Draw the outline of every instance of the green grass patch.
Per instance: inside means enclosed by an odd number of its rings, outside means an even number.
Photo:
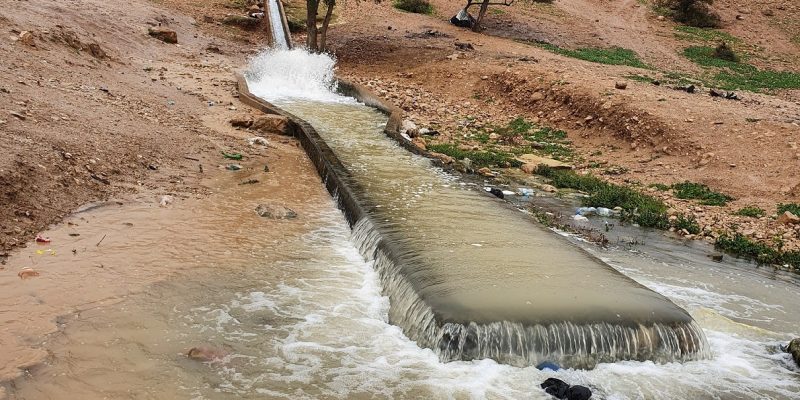
[[[754,206],[747,206],[740,209],[734,213],[735,215],[756,218],[760,218],[766,216],[766,211],[760,207]]]
[[[724,42],[734,44],[742,43],[741,39],[726,32],[710,28],[700,28],[682,25],[675,26],[675,36],[680,39],[701,42]]]
[[[537,168],[536,173],[549,179],[554,186],[561,188],[566,188],[578,190],[587,193],[589,197],[583,198],[583,205],[591,207],[603,207],[610,208],[621,207],[623,210],[622,219],[634,222],[643,227],[650,227],[662,229],[669,227],[669,223],[666,213],[667,206],[659,200],[631,188],[609,183],[591,175],[580,175],[570,170],[558,170],[542,165]]]
[[[631,80],[646,83],[652,83],[657,80],[649,76],[636,74],[630,74],[628,75],[624,75],[623,77]]]
[[[639,59],[638,55],[632,50],[619,47],[601,48],[581,48],[574,50],[566,49],[547,43],[536,43],[537,46],[558,54],[587,61],[603,64],[614,65],[624,65],[633,67],[649,69],[647,65]]]
[[[779,203],[777,207],[778,213],[779,215],[784,213],[788,211],[797,216],[800,216],[800,204],[794,203],[786,203],[788,204]]]
[[[700,200],[702,205],[723,206],[733,199],[732,197],[712,190],[707,186],[702,184],[687,181],[675,184],[672,187],[676,196],[681,199],[693,199]]]
[[[475,167],[479,168],[484,167],[519,167],[522,163],[515,159],[513,155],[509,153],[498,151],[467,151],[459,149],[458,146],[451,144],[433,144],[426,147],[430,151],[444,154],[461,161],[465,158],[469,158]]]
[[[395,0],[393,4],[395,8],[408,12],[421,14],[432,15],[434,12],[434,7],[426,0]]]
[[[691,234],[695,235],[700,233],[701,229],[694,216],[687,216],[680,214],[682,215],[678,215],[672,225],[676,230],[685,230]]]
[[[664,184],[658,183],[654,183],[647,186],[655,188],[660,191],[668,191],[671,187],[671,186]]]
[[[540,127],[520,117],[511,121],[504,127],[497,127],[493,130],[506,142],[513,138],[521,137],[529,142],[535,143],[537,146],[517,146],[510,151],[517,155],[532,153],[544,154],[558,160],[568,160],[574,157],[574,151],[569,146],[570,142],[566,138],[568,134],[564,131],[555,129],[548,127]]]
[[[732,236],[728,235],[720,236],[715,243],[715,247],[720,250],[730,253],[738,257],[755,261],[761,264],[788,265],[795,267],[800,267],[800,251],[785,252],[762,243],[756,242],[751,240],[739,233],[737,233]]]
[[[800,89],[800,74],[787,71],[762,70],[744,62],[728,61],[714,57],[715,49],[707,46],[693,46],[685,49],[684,54],[688,59],[704,67],[719,69],[710,79],[709,84],[727,90],[746,90],[755,92],[766,89]]]

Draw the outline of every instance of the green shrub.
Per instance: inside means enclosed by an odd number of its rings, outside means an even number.
[[[691,234],[695,235],[700,233],[701,229],[694,216],[678,215],[672,226],[677,230],[685,230]]]
[[[718,238],[715,244],[716,249],[728,252],[742,258],[755,261],[761,264],[788,265],[795,267],[800,267],[800,251],[793,251],[785,252],[771,247],[765,244],[753,241],[738,233],[737,233],[732,236],[724,235]]]
[[[723,60],[733,62],[739,62],[740,58],[726,42],[722,42],[714,49],[714,57]]]
[[[413,13],[424,14],[433,14],[433,6],[426,0],[395,0],[394,7],[398,9]]]
[[[715,49],[705,46],[693,46],[685,49],[684,54],[688,59],[704,67],[715,67],[721,69],[711,79],[709,84],[718,86],[722,89],[731,90],[742,89],[740,90],[758,91],[762,89],[800,89],[800,74],[788,71],[761,70],[756,67],[746,63],[726,60],[715,57]]]
[[[749,217],[756,218],[760,218],[766,216],[766,211],[760,207],[754,206],[747,206],[742,208],[734,213],[736,215]]]
[[[674,184],[672,187],[676,196],[681,199],[692,199],[701,200],[701,204],[715,206],[723,206],[733,199],[732,197],[712,190],[706,185],[686,181],[686,182]]]
[[[467,151],[459,149],[458,146],[451,144],[433,144],[426,147],[430,151],[444,154],[461,161],[465,158],[469,158],[475,167],[520,167],[522,163],[515,159],[511,154],[497,151]]]
[[[777,208],[778,212],[778,214],[782,214],[788,211],[797,216],[800,216],[800,204],[794,203],[789,203],[785,204],[779,203]]]
[[[680,39],[703,42],[715,42],[740,43],[741,39],[726,32],[715,29],[705,28],[700,28],[682,25],[675,26],[676,31],[675,36]]]

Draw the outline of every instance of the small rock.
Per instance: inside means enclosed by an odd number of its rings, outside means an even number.
[[[150,36],[160,40],[166,43],[174,44],[178,43],[177,33],[175,31],[162,28],[149,28],[148,33]]]
[[[268,146],[268,141],[267,139],[263,137],[258,136],[248,139],[248,144],[252,146],[259,145],[264,146]]]
[[[25,268],[18,273],[18,277],[23,280],[35,277],[37,277],[40,275],[39,272],[29,268]]]
[[[279,115],[263,115],[254,119],[250,128],[263,133],[273,133],[288,136],[292,136],[289,126],[289,122],[287,118]]]
[[[786,211],[778,217],[777,221],[782,224],[789,225],[800,224],[800,218],[789,211]]]
[[[541,184],[541,190],[546,191],[544,192],[554,193],[558,191],[557,188],[551,185],[547,184],[543,184],[542,186]]]
[[[789,344],[787,348],[787,352],[791,354],[796,364],[800,367],[800,338],[799,338],[792,340]]]
[[[477,173],[486,177],[494,177],[494,173],[487,167],[481,167],[477,172]]]
[[[620,90],[624,90],[627,88],[627,84],[626,82],[618,81],[616,82],[615,83],[615,88]]]
[[[192,360],[208,362],[222,359],[228,354],[224,351],[216,348],[204,346],[198,346],[190,349],[186,356]]]
[[[426,145],[426,141],[423,138],[419,137],[414,137],[412,140],[412,144],[422,150],[426,150],[427,149]]]
[[[163,196],[162,196],[159,203],[160,207],[165,207],[173,203],[174,201],[174,197],[170,195],[165,195]]]
[[[265,218],[276,219],[293,219],[297,217],[297,213],[291,209],[284,206],[270,203],[264,203],[257,206],[255,210],[258,215]]]
[[[19,38],[18,39],[20,43],[33,47],[35,47],[36,46],[33,33],[29,31],[24,31],[19,34]]]
[[[535,91],[530,97],[529,100],[533,102],[535,102],[543,100],[545,97],[543,93],[539,91]]]
[[[17,112],[12,111],[10,114],[11,115],[16,118],[23,121],[27,119],[27,118],[24,114]]]
[[[248,115],[240,115],[233,118],[229,121],[233,127],[248,128],[252,126],[254,121],[252,117]]]

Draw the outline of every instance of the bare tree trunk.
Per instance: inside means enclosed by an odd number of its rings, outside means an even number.
[[[335,0],[325,0],[327,7],[326,14],[324,18],[320,33],[321,34],[319,46],[320,51],[327,51],[327,42],[326,44],[327,37],[327,33],[330,21],[332,17],[332,13],[335,5]]]
[[[472,30],[475,32],[480,32],[481,28],[481,23],[483,19],[488,8],[488,5],[490,0],[483,0],[483,2],[481,5],[480,9],[479,14],[474,25],[473,26]]]
[[[307,39],[306,44],[309,51],[315,52],[318,50],[317,37],[317,27],[316,22],[319,3],[319,0],[307,0]]]

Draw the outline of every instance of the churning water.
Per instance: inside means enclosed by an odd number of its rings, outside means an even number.
[[[555,362],[566,367],[594,367],[597,363],[621,360],[685,361],[709,356],[706,338],[688,314],[664,297],[640,285],[557,235],[531,222],[514,209],[489,196],[462,186],[451,177],[432,167],[429,160],[407,152],[381,132],[387,118],[377,111],[353,101],[320,101],[323,96],[313,93],[297,99],[275,90],[274,83],[285,81],[280,75],[283,69],[259,66],[270,63],[271,53],[255,59],[251,90],[311,123],[352,175],[348,179],[367,216],[354,223],[353,241],[367,260],[373,261],[385,293],[390,299],[389,319],[421,346],[434,349],[443,361],[489,358],[519,367]],[[330,68],[331,63],[304,62],[305,68]],[[329,77],[329,73],[315,72],[305,78]],[[319,90],[330,88],[330,80],[316,85]]]

